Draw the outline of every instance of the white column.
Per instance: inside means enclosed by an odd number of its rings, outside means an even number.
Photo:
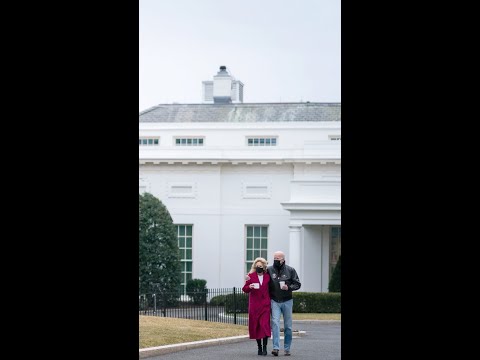
[[[295,269],[301,281],[302,278],[301,275],[303,272],[303,268],[301,265],[301,231],[302,225],[290,225],[289,242],[289,258],[285,259],[287,264]]]

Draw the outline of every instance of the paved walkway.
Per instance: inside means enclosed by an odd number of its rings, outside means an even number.
[[[292,343],[290,359],[294,357],[299,359],[316,360],[341,360],[341,322],[322,323],[306,322],[294,322],[293,328],[301,331],[305,331],[306,335],[294,338]],[[202,359],[206,360],[215,359],[226,359],[230,360],[251,359],[274,358],[271,353],[272,347],[272,342],[270,337],[268,345],[268,356],[262,357],[257,355],[257,346],[255,340],[246,339],[238,342],[180,351],[173,353],[150,357],[147,360],[177,360]],[[281,349],[278,357],[283,357],[283,352]],[[283,344],[283,338],[280,343],[281,348]]]

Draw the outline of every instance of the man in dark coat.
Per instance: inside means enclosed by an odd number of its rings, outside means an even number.
[[[284,326],[284,355],[289,357],[292,340],[292,318],[293,302],[292,291],[298,290],[302,287],[295,269],[285,264],[285,254],[281,251],[274,252],[274,265],[267,268],[270,275],[269,290],[271,301],[272,324],[273,346],[272,355],[278,356],[280,345],[280,314],[283,314]]]

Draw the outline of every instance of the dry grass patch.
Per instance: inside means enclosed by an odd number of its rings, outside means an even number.
[[[293,320],[341,320],[341,314],[318,313],[317,313],[293,313]]]
[[[153,316],[139,316],[140,336],[140,348],[159,346],[187,342],[242,335],[248,335],[248,330],[247,326],[186,319],[157,317]],[[293,320],[341,320],[341,314],[305,313],[293,313]]]
[[[152,316],[139,316],[140,343],[138,347],[143,348],[173,344],[187,342],[203,340],[226,337],[244,335],[248,335],[248,330],[247,326],[212,322],[197,320],[158,317]]]
[[[341,320],[341,314],[339,313],[293,313],[293,320]],[[237,314],[237,318],[242,317],[244,318],[248,318],[248,314]]]

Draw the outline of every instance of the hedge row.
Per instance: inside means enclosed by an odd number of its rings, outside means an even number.
[[[293,313],[341,313],[341,293],[321,293],[299,292],[293,292]],[[233,294],[216,296],[210,300],[210,305],[215,306],[225,306],[228,313],[237,312],[244,313],[248,312],[248,294],[236,294],[236,307],[234,303]]]
[[[298,292],[293,292],[293,313],[341,313],[341,293],[320,293]]]
[[[236,311],[238,313],[248,313],[248,294],[244,293],[235,294],[235,300],[233,294],[223,295],[216,296],[211,299],[210,305],[215,306],[225,306],[225,311],[228,313],[232,313]]]

